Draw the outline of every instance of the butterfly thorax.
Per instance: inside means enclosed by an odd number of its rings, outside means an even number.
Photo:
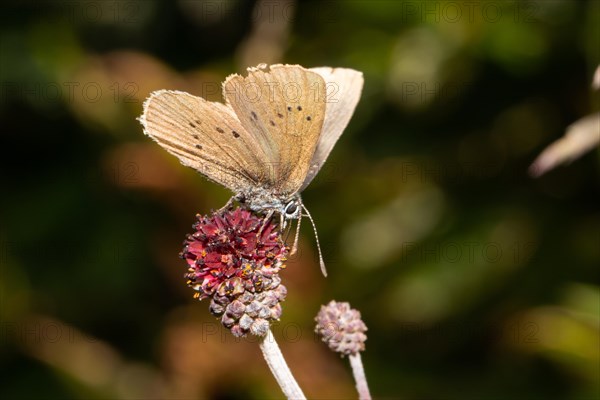
[[[237,196],[239,200],[247,205],[251,210],[262,213],[267,212],[274,212],[284,216],[287,219],[297,219],[302,202],[299,194],[295,194],[291,196],[287,195],[276,195],[266,190],[259,188],[254,188],[250,192],[241,194]]]

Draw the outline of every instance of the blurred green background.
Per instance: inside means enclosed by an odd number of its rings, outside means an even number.
[[[125,1],[2,1],[0,39],[1,191],[0,261],[1,265],[0,396],[4,399],[196,399],[281,398],[281,393],[260,354],[256,340],[235,340],[210,317],[207,302],[197,303],[182,277],[186,267],[177,255],[197,212],[205,213],[224,204],[230,193],[185,167],[143,135],[137,119],[145,96],[157,89],[177,89],[220,101],[220,83],[226,76],[262,62],[351,67],[364,72],[365,88],[354,117],[323,170],[302,196],[317,224],[330,277],[320,276],[312,230],[304,223],[299,254],[282,274],[289,293],[281,322],[273,330],[294,373],[309,398],[335,399],[356,397],[348,362],[331,353],[313,334],[313,319],[320,306],[330,300],[347,301],[360,310],[369,329],[364,363],[373,395],[378,398],[431,399],[600,399],[600,194],[597,150],[536,180],[528,175],[527,167],[547,145],[561,136],[567,125],[599,108],[599,96],[590,89],[591,75],[600,61],[600,2],[563,0],[455,2],[411,1]]]

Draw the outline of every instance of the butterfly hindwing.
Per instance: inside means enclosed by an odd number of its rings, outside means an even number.
[[[316,72],[322,76],[325,82],[326,97],[325,95],[326,108],[322,131],[316,148],[310,163],[310,167],[304,182],[300,190],[304,190],[315,177],[325,162],[334,146],[349,122],[352,116],[360,98],[364,82],[362,73],[353,69],[324,67],[311,68],[310,71]]]

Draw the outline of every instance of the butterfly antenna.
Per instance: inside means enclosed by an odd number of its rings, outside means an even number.
[[[307,208],[302,204],[302,207],[306,213],[306,214],[311,222],[314,232],[318,250],[320,266],[322,272],[325,277],[327,277],[327,273],[323,259],[321,250],[317,231],[316,226],[312,217]]]
[[[296,232],[293,245],[291,251],[290,250],[290,255],[294,255],[296,252],[298,248],[299,237],[302,218],[302,208],[300,208],[300,214],[298,218],[298,222],[296,228]]]

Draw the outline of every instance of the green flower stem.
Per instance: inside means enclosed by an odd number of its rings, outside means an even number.
[[[269,329],[263,339],[260,343],[260,347],[264,357],[272,373],[276,379],[284,394],[288,399],[299,400],[306,399],[306,398],[291,372],[285,361],[277,343],[270,329]]]
[[[356,384],[357,391],[358,391],[360,400],[371,400],[371,395],[368,386],[364,370],[360,353],[358,352],[349,356],[351,366]]]

